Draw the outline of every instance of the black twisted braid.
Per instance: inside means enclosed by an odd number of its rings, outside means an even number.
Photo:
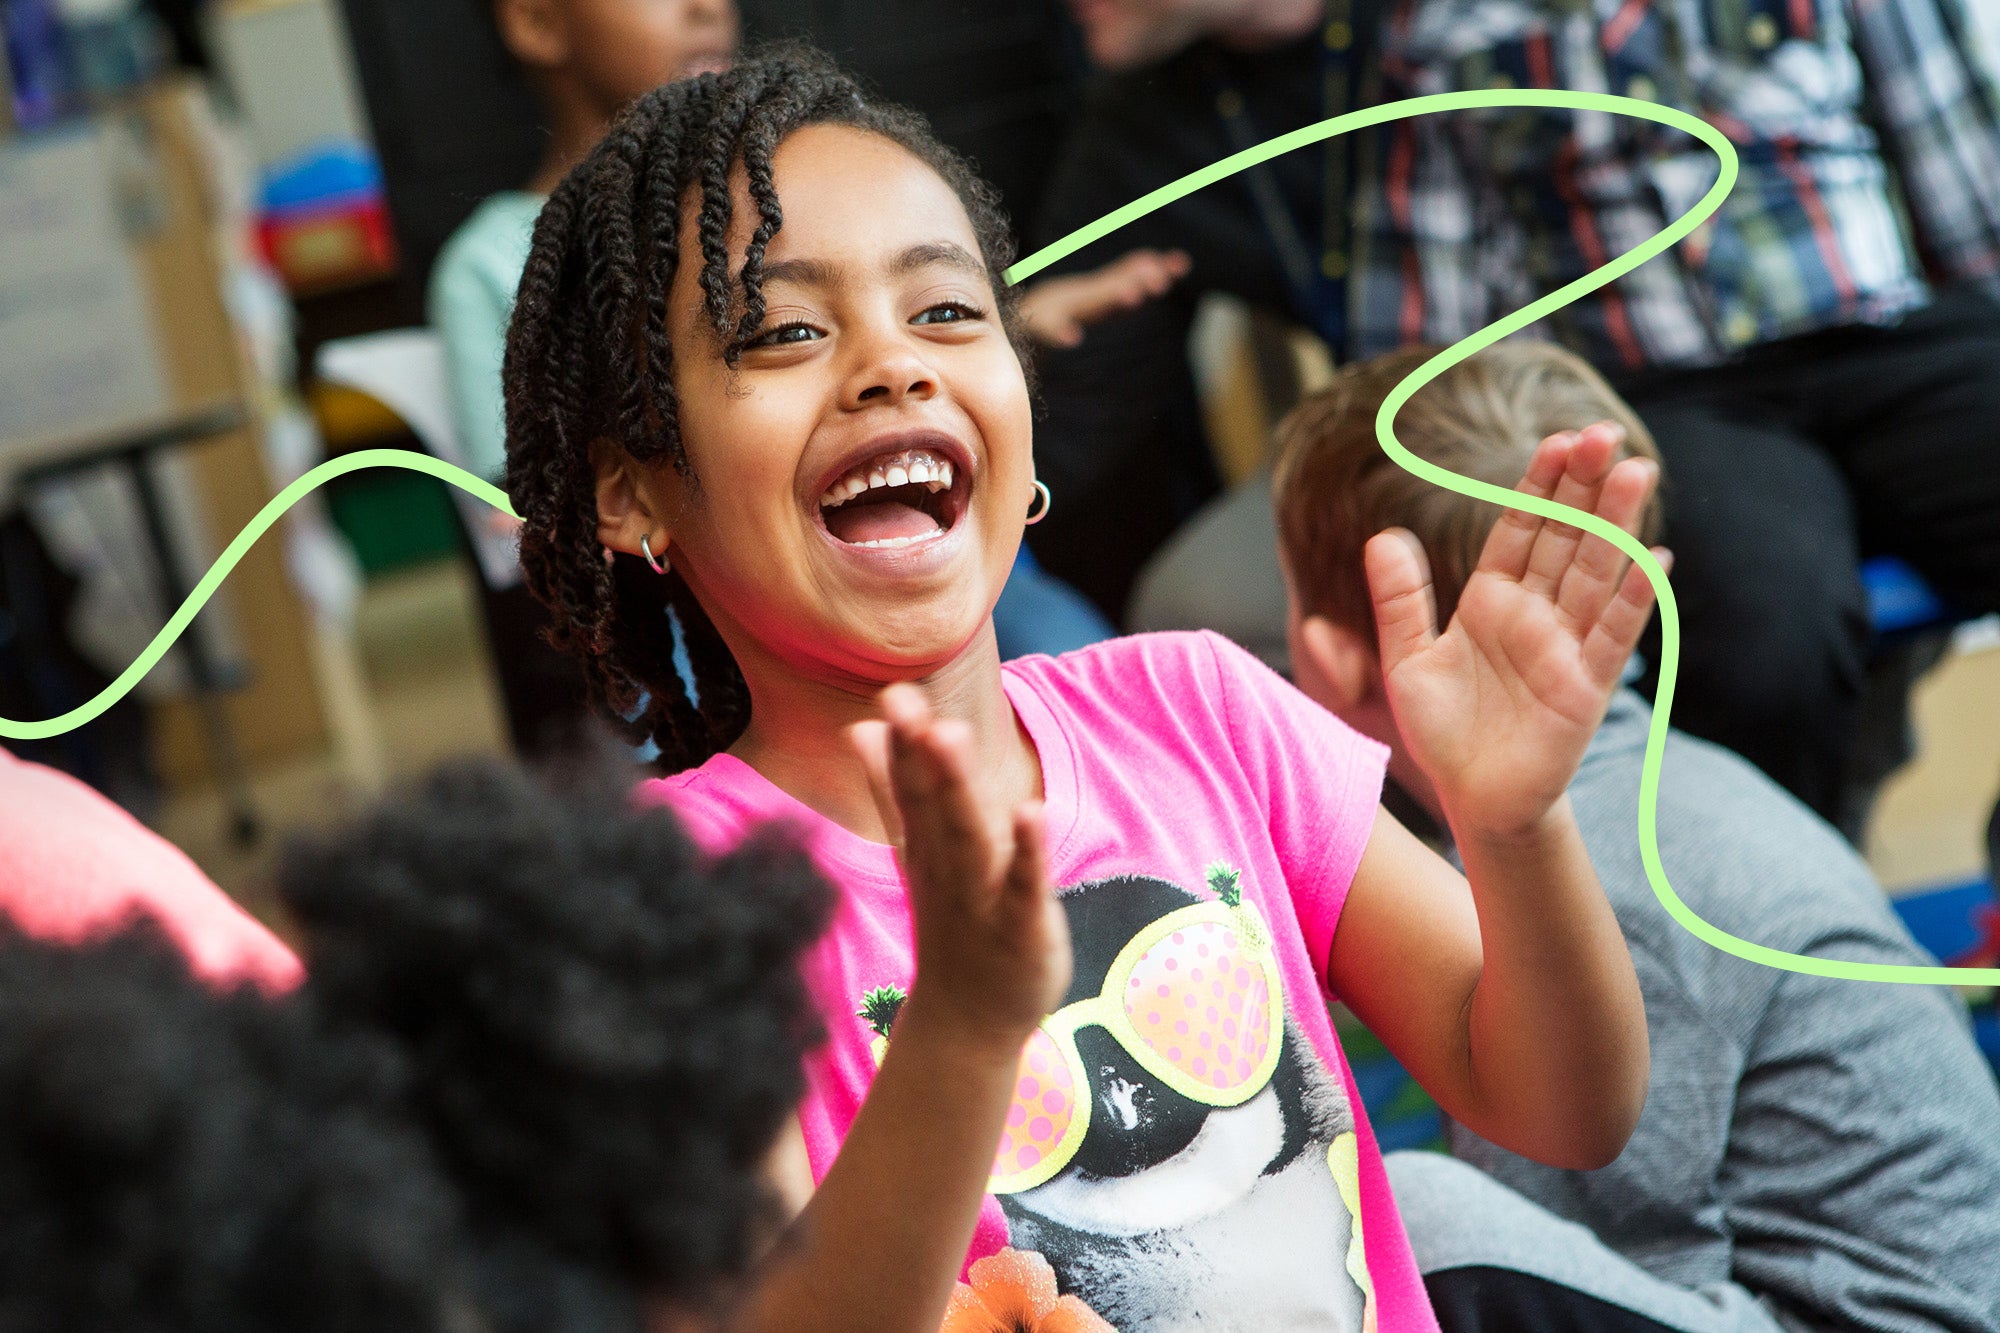
[[[696,207],[705,311],[730,365],[764,319],[763,256],[783,220],[770,162],[783,138],[810,124],[844,125],[882,135],[926,163],[954,190],[968,212],[1008,330],[1020,344],[1014,302],[1003,277],[1013,246],[996,194],[912,112],[874,101],[821,54],[787,45],[743,61],[728,72],[671,83],[638,100],[551,196],[537,223],[509,334],[504,370],[508,451],[506,489],[524,521],[520,554],[530,588],[552,611],[551,641],[582,660],[603,703],[623,716],[637,712],[636,730],[656,742],[668,769],[694,767],[733,742],[747,724],[750,702],[743,678],[717,631],[679,574],[658,575],[630,556],[608,554],[599,542],[592,443],[608,441],[642,464],[670,463],[699,490],[680,437],[666,302],[678,268],[682,208]],[[734,211],[728,181],[735,163],[743,163],[758,219],[733,282],[727,238]],[[674,664],[673,621],[679,621],[696,688],[691,698]]]

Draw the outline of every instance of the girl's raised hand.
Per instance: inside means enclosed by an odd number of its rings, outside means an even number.
[[[899,684],[883,692],[884,722],[857,725],[854,734],[885,822],[891,831],[910,897],[915,925],[917,970],[909,1006],[956,1023],[965,1034],[994,1037],[1017,1048],[1059,1002],[1069,986],[1072,964],[1066,916],[1047,879],[1041,804],[1033,801],[1007,812],[985,796],[971,771],[969,733],[962,721],[936,719],[919,689]]]
[[[1569,525],[1510,508],[1496,522],[1449,626],[1439,634],[1429,568],[1421,546],[1407,530],[1393,529],[1371,539],[1364,553],[1377,622],[1381,667],[1398,728],[1437,793],[1457,835],[1507,838],[1534,832],[1563,796],[1652,611],[1653,591],[1643,572],[1611,543]],[[1600,424],[1543,440],[1517,490],[1572,506],[1634,533],[1660,474],[1656,463],[1638,458],[1611,463],[1623,435],[1616,425]]]

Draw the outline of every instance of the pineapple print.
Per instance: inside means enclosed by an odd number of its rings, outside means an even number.
[[[863,1019],[877,1033],[869,1045],[876,1064],[880,1066],[894,1021],[907,997],[907,992],[894,985],[873,988],[865,992],[857,1016]]]
[[[1239,937],[1246,949],[1253,953],[1262,953],[1268,945],[1261,919],[1253,905],[1246,906],[1242,893],[1239,871],[1223,862],[1218,861],[1210,864],[1204,872],[1209,889],[1231,910]]]

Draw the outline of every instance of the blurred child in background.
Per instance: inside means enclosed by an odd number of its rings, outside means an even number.
[[[2000,1099],[1953,991],[1816,978],[1744,961],[1700,941],[1668,917],[1645,876],[1636,835],[1641,771],[1652,712],[1629,687],[1617,693],[1569,788],[1569,799],[1638,968],[1654,1056],[1646,1108],[1624,1153],[1599,1171],[1563,1171],[1537,1164],[1453,1125],[1453,1150],[1517,1192],[1427,1155],[1391,1159],[1400,1204],[1441,1314],[1467,1286],[1506,1287],[1490,1270],[1534,1271],[1565,1250],[1548,1240],[1566,1229],[1524,1198],[1596,1233],[1609,1247],[1591,1281],[1605,1300],[1691,1328],[1993,1329],[2000,1326],[2000,1208]],[[1436,791],[1412,761],[1379,657],[1362,547],[1376,532],[1400,527],[1422,544],[1440,619],[1460,605],[1490,530],[1531,520],[1434,485],[1399,468],[1377,444],[1374,419],[1387,393],[1440,349],[1403,351],[1347,368],[1284,423],[1274,492],[1291,600],[1291,660],[1300,688],[1359,730],[1389,746],[1391,779],[1444,832]],[[1674,889],[1695,913],[1733,935],[1788,952],[1892,964],[1933,963],[1909,938],[1866,866],[1835,830],[1734,753],[1670,731],[1661,776],[1657,826],[1661,858]],[[1455,366],[1419,391],[1396,416],[1396,436],[1420,459],[1505,488],[1519,482],[1543,436],[1611,419],[1624,427],[1623,455],[1656,458],[1647,430],[1597,373],[1570,353],[1535,341],[1505,341]],[[1516,1327],[1545,1326],[1523,1307]]]

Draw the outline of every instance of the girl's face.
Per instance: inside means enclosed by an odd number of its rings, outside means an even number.
[[[938,670],[989,630],[990,612],[1015,557],[1032,497],[1029,400],[1020,363],[1004,330],[970,219],[946,181],[900,145],[848,126],[812,126],[791,134],[773,155],[773,176],[784,220],[764,255],[766,318],[733,370],[725,364],[702,300],[694,209],[687,210],[669,312],[680,432],[697,482],[688,484],[669,466],[608,470],[599,498],[606,545],[636,552],[643,532],[680,570],[749,675],[768,661],[820,681],[868,689]],[[739,165],[729,251],[734,272],[758,216]]]

